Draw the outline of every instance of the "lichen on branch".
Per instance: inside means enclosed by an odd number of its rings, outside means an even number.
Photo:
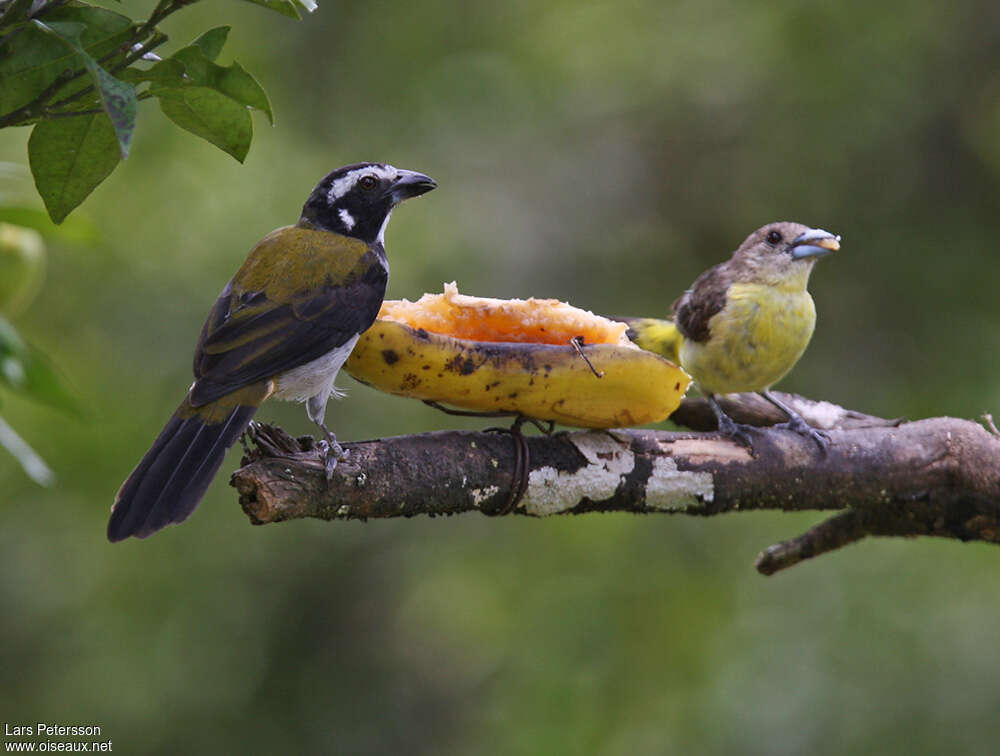
[[[577,431],[517,438],[509,432],[442,431],[347,444],[349,456],[327,481],[320,452],[310,437],[295,439],[272,426],[256,426],[253,447],[232,479],[245,511],[255,525],[307,517],[331,520],[479,512],[538,516],[614,511],[712,516],[740,510],[833,511],[839,513],[799,537],[768,548],[758,558],[757,569],[767,575],[869,535],[915,536],[926,535],[1000,543],[1000,439],[972,421],[941,417],[906,423],[880,419],[790,395],[783,395],[804,416],[830,433],[832,444],[826,455],[806,438],[782,429],[762,428],[754,432],[754,453],[712,433],[647,430]],[[738,421],[758,425],[779,421],[772,407],[745,394],[729,398],[727,408]],[[691,427],[702,428],[710,421],[700,400],[687,400],[676,415]]]

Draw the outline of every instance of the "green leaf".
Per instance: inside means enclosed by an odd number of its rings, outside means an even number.
[[[265,113],[273,125],[273,114],[266,93],[257,81],[236,62],[227,67],[217,65],[205,55],[204,51],[196,42],[155,65],[136,79],[151,82],[150,93],[159,97],[164,90],[203,87],[213,89],[243,106],[255,108]]]
[[[36,230],[45,237],[67,242],[91,245],[95,244],[100,238],[100,233],[96,225],[84,216],[74,215],[59,225],[54,224],[44,211],[34,208],[19,206],[0,206],[0,223],[8,223]]]
[[[298,9],[298,5],[290,0],[246,0],[249,2],[271,9],[284,16],[297,20],[302,19]]]
[[[228,36],[231,27],[227,26],[221,26],[210,30],[201,35],[198,39],[193,42],[192,46],[198,47],[210,61],[215,61],[220,53]]]
[[[80,52],[80,46],[79,39],[86,26],[82,23],[75,21],[51,22],[49,25],[37,20],[31,22],[38,28],[51,35],[54,31],[56,38],[71,42],[70,48]]]
[[[105,113],[41,121],[33,128],[28,144],[29,162],[36,186],[53,221],[59,223],[90,194],[93,189],[111,173],[121,158],[116,133]]]
[[[0,385],[43,404],[79,415],[81,411],[78,401],[66,388],[62,379],[49,360],[41,351],[26,343],[7,320],[0,316]]]
[[[236,62],[227,67],[217,65],[205,55],[201,48],[194,44],[178,51],[170,59],[181,63],[184,67],[184,72],[193,85],[212,88],[245,106],[252,107],[265,113],[273,125],[273,117],[270,104],[266,94],[258,82]]]
[[[83,61],[60,40],[32,24],[23,28],[0,44],[0,115],[8,113],[29,103],[54,82],[67,69],[83,69]],[[70,5],[48,11],[44,17],[48,25],[78,24],[83,27],[78,38],[80,46],[95,60],[117,50],[128,40],[133,22],[123,15],[92,6]]]
[[[75,56],[67,55],[63,44],[34,27],[23,28],[0,52],[0,114],[6,114],[28,104],[56,80],[61,71],[67,67]]]
[[[245,106],[253,108],[266,114],[270,123],[273,125],[273,115],[267,94],[255,78],[251,75],[238,63],[234,62],[230,67],[223,69],[222,75],[216,80],[216,89]]]
[[[134,135],[137,106],[135,86],[117,79],[100,67],[94,59],[85,52],[79,41],[80,36],[85,27],[77,22],[53,22],[48,24],[35,20],[34,24],[43,31],[58,38],[71,50],[75,50],[87,69],[102,105],[114,128],[119,143],[122,159],[127,158],[131,142]]]
[[[193,86],[173,89],[157,89],[156,94],[160,99],[160,106],[165,115],[179,126],[209,141],[241,162],[245,159],[252,139],[252,119],[247,108],[215,90],[205,87]]]
[[[146,71],[142,71],[138,69],[127,69],[119,74],[136,85],[142,82],[150,82],[153,87],[175,88],[193,85],[192,81],[186,76],[184,66],[181,62],[170,58],[158,62]]]
[[[134,135],[138,103],[135,89],[133,85],[119,80],[94,63],[93,66],[88,65],[88,69],[96,82],[102,105],[114,128],[123,159],[128,157],[131,142]]]

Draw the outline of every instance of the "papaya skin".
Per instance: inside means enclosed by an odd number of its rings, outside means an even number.
[[[597,428],[626,427],[661,421],[677,408],[691,380],[679,367],[658,356],[631,345],[609,344],[587,344],[581,348],[594,367],[592,371],[573,346],[520,342],[473,341],[432,332],[390,320],[379,320],[361,336],[344,368],[354,378],[381,391],[402,396],[435,401],[467,410],[510,413],[576,427]]]

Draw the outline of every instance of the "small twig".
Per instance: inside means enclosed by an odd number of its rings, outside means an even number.
[[[54,111],[44,110],[44,116],[51,119],[70,118],[83,115],[95,115],[102,114],[106,112],[103,108],[94,108],[90,109],[62,111]],[[136,95],[136,101],[143,101],[154,97],[153,93],[143,92]]]
[[[44,90],[31,102],[7,114],[0,117],[0,128],[15,125],[21,125],[31,122],[39,117],[45,102],[64,86],[85,73],[84,69],[76,72],[72,69],[66,69]]]
[[[156,30],[148,42],[135,49],[120,63],[110,69],[108,72],[114,74],[126,68],[143,57],[145,55],[161,46],[168,41],[169,37],[165,34]],[[134,42],[130,48],[134,46],[138,42]]]
[[[434,400],[426,399],[421,401],[428,406],[451,416],[475,418],[513,418],[515,426],[520,427],[523,423],[528,422],[535,426],[542,433],[549,436],[552,432],[554,427],[554,421],[543,421],[525,416],[515,411],[492,411],[464,410],[448,407]],[[491,428],[486,430],[507,431],[507,428]],[[547,427],[541,423],[547,422]]]
[[[517,418],[517,412],[501,411],[487,411],[465,410],[447,407],[434,400],[426,399],[421,401],[428,406],[451,416],[464,417],[493,418],[506,417]]]
[[[755,562],[755,567],[761,574],[768,576],[806,560],[849,544],[865,537],[867,533],[863,527],[857,512],[850,510],[839,514],[815,526],[796,538],[770,546],[759,554]]]
[[[150,16],[139,28],[135,36],[136,41],[146,38],[162,20],[185,5],[192,4],[197,0],[189,0],[185,2],[182,0],[159,0]]]

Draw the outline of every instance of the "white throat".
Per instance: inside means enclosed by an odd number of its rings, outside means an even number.
[[[376,240],[379,243],[384,247],[385,243],[384,237],[387,225],[391,216],[392,210],[390,210],[387,214],[379,230]]]

